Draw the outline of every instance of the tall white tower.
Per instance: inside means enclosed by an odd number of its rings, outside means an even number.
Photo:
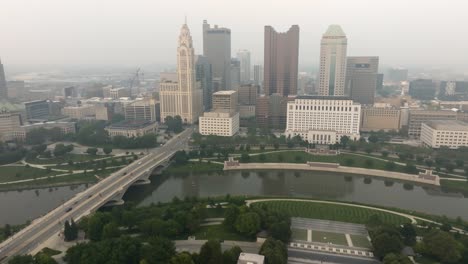
[[[250,75],[251,71],[250,52],[247,50],[239,50],[237,53],[237,57],[240,62],[240,73],[241,83],[244,84],[248,84],[252,81]]]
[[[180,116],[183,122],[191,124],[197,121],[202,109],[202,91],[196,83],[195,66],[195,55],[189,28],[186,23],[182,27],[178,42],[177,57],[177,69],[178,83],[168,81],[160,84],[161,118],[163,122],[167,116]]]
[[[345,34],[339,25],[330,25],[327,31],[323,34],[321,42],[320,63],[319,85],[318,94],[324,96],[341,96],[345,95],[346,60],[347,46],[347,39]]]

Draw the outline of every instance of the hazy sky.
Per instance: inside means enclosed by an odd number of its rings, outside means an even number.
[[[232,55],[239,49],[249,49],[252,53],[253,63],[263,61],[263,25],[271,25],[278,31],[287,30],[292,23],[300,25],[300,64],[314,65],[318,63],[320,38],[329,24],[340,24],[348,36],[348,55],[379,55],[383,64],[397,66],[415,65],[468,67],[468,2],[464,0],[234,0],[44,0],[0,0],[0,56],[5,64],[67,64],[120,65],[175,64],[177,39],[185,14],[192,34],[196,53],[202,53],[202,20],[207,19],[209,23],[230,28],[232,33]]]

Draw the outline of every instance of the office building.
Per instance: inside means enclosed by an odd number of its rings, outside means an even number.
[[[19,104],[13,104],[5,100],[0,100],[0,141],[8,141],[13,139],[13,131],[18,128],[23,124],[24,106]]]
[[[377,73],[377,79],[376,90],[379,91],[383,89],[384,74],[379,73],[378,75]]]
[[[98,120],[102,120],[107,121],[112,120],[113,109],[113,105],[111,104],[96,104],[94,105],[95,111],[95,119]]]
[[[256,110],[256,120],[258,125],[262,127],[267,127],[277,129],[284,129],[286,126],[287,108],[287,104],[289,100],[294,100],[294,96],[286,97],[279,94],[275,94],[268,96],[262,95],[257,98]]]
[[[369,106],[367,107],[362,107],[361,122],[361,131],[367,131],[365,132],[374,131],[378,131],[382,130],[387,131],[393,130],[398,131],[402,125],[400,124],[401,118],[401,110],[398,108],[387,106],[381,107]]]
[[[239,105],[254,105],[256,104],[259,88],[260,90],[259,86],[250,84],[244,84],[246,85],[241,85],[238,91],[238,101]]]
[[[243,125],[243,123],[242,119],[247,119],[252,118],[256,116],[256,105],[240,105],[238,106],[239,112],[239,117],[241,120],[241,125]]]
[[[254,84],[256,85],[263,86],[263,77],[264,77],[263,73],[263,69],[262,65],[254,65]]]
[[[38,123],[25,125],[15,129],[13,132],[13,138],[20,141],[24,141],[26,139],[27,135],[30,131],[35,130],[40,128],[48,130],[56,128],[59,128],[62,135],[73,134],[77,133],[76,132],[76,124],[73,122],[42,122]]]
[[[82,105],[78,106],[68,106],[63,108],[62,110],[62,114],[71,118],[80,120],[85,119],[95,119],[96,115],[96,113],[94,105]]]
[[[212,66],[212,72],[213,80],[219,79],[221,88],[220,90],[230,90],[231,81],[230,78],[231,73],[230,69],[231,61],[231,33],[230,29],[226,28],[221,28],[216,25],[212,28],[205,19],[203,22],[203,55],[208,58],[208,60]]]
[[[330,145],[339,142],[342,136],[347,136],[352,140],[358,140],[360,136],[359,132],[360,126],[361,105],[352,101],[348,97],[328,96],[300,96],[287,104],[287,123],[285,133],[287,137],[293,137],[299,135],[303,140],[307,140],[310,143]]]
[[[276,32],[272,26],[265,26],[264,35],[264,93],[268,96],[276,93],[283,96],[296,95],[297,93],[298,65],[299,41],[299,25],[293,25],[287,32],[281,33]]]
[[[113,124],[105,128],[105,129],[111,137],[119,136],[123,136],[129,138],[136,137],[140,137],[148,134],[157,132],[157,124],[154,122],[143,120],[125,120],[120,122]]]
[[[403,68],[390,68],[388,71],[387,77],[387,81],[394,83],[398,83],[403,82],[408,80],[408,70]]]
[[[409,89],[409,94],[413,99],[422,100],[432,100],[435,98],[436,94],[436,84],[430,79],[418,79],[410,82]]]
[[[213,91],[213,87],[212,70],[211,65],[208,60],[205,56],[197,55],[196,58],[196,81],[200,83],[200,88],[202,89],[203,97],[203,109],[206,111],[212,108],[212,102],[211,102]]]
[[[421,135],[420,140],[426,145],[433,148],[447,147],[453,149],[457,149],[460,147],[468,147],[468,123],[460,121],[452,120],[439,120],[435,121],[430,121],[422,123],[421,130]]]
[[[64,93],[64,97],[67,98],[74,98],[78,96],[76,87],[72,86],[68,87],[66,87],[63,89]]]
[[[212,110],[218,112],[237,112],[238,102],[238,95],[237,91],[229,90],[231,91],[220,91],[213,94],[213,96],[212,100],[213,106]]]
[[[237,91],[241,83],[241,75],[240,61],[236,59],[231,59],[231,64],[230,68],[231,76],[231,90],[235,90]]]
[[[26,119],[29,121],[40,121],[47,120],[49,116],[50,111],[49,108],[49,103],[45,100],[36,100],[38,101],[33,101],[24,103],[25,107],[26,115]]]
[[[352,100],[359,103],[363,105],[373,105],[376,91],[377,83],[378,66],[379,62],[379,57],[347,57],[347,61],[346,82],[345,94],[349,94]]]
[[[459,101],[468,100],[468,81],[442,81],[440,84],[438,97],[442,100],[448,100]]]
[[[239,50],[237,53],[237,58],[240,62],[240,74],[241,84],[248,84],[252,81],[250,75],[251,71],[250,52],[247,50]]]
[[[8,98],[9,95],[8,94],[7,84],[4,69],[4,67],[0,58],[0,99],[4,99]]]
[[[415,138],[420,138],[421,132],[421,124],[428,121],[443,120],[457,120],[457,114],[455,111],[447,110],[410,110],[408,119],[408,135]]]
[[[345,94],[346,57],[347,49],[347,38],[342,28],[338,25],[330,25],[325,33],[323,34],[321,42],[319,78],[319,85],[318,94],[322,96],[344,96]]]
[[[237,264],[264,264],[265,260],[265,258],[263,255],[247,253],[241,252],[243,253],[240,253]]]
[[[199,118],[199,128],[200,134],[205,135],[228,136],[232,136],[236,134],[239,130],[239,112],[218,112],[212,111],[214,112],[205,112],[204,115]]]
[[[125,119],[128,120],[143,120],[155,122],[157,120],[156,101],[153,99],[147,99],[149,98],[141,100],[137,100],[131,103],[127,104],[124,105],[124,111]]]
[[[202,105],[203,101],[202,94],[202,90],[196,86],[195,57],[191,34],[188,27],[185,23],[182,27],[178,42],[177,57],[177,66],[178,82],[165,81],[160,84],[160,99],[161,121],[164,121],[167,116],[180,116],[183,122],[186,123],[192,124],[196,122],[202,110]]]

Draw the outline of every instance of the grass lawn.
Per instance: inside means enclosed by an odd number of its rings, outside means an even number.
[[[49,256],[52,256],[57,255],[61,253],[61,251],[53,249],[46,247],[42,249],[41,252]]]
[[[307,230],[303,229],[291,228],[292,234],[291,239],[294,240],[307,241]]]
[[[225,209],[223,208],[213,208],[211,209],[206,209],[206,218],[222,218],[224,217]]]
[[[76,154],[68,153],[61,157],[53,157],[49,159],[37,159],[37,158],[26,160],[29,162],[27,163],[36,164],[58,164],[65,163],[71,160],[74,162],[80,162],[103,158],[108,157],[105,155],[98,155],[80,154]]]
[[[440,180],[440,182],[442,190],[455,192],[459,192],[463,193],[465,197],[468,197],[468,182],[455,181],[447,180]]]
[[[370,216],[378,214],[384,223],[393,224],[401,224],[410,222],[410,220],[404,217],[389,213],[363,208],[341,205],[326,204],[320,203],[300,201],[270,201],[261,203],[266,205],[273,210],[287,213],[293,217],[299,217],[347,222],[354,223],[365,224]],[[255,203],[251,205],[254,206],[261,204],[259,203]]]
[[[308,161],[315,162],[319,162],[338,163],[343,166],[355,167],[359,167],[373,169],[386,170],[386,166],[387,162],[380,160],[373,159],[372,157],[366,157],[343,153],[336,156],[332,155],[314,155],[307,153],[303,151],[292,150],[287,152],[280,152],[264,154],[262,159],[261,155],[255,155],[251,156],[249,162],[257,163],[271,163],[275,162],[284,163],[304,163]],[[404,172],[405,167],[400,165],[395,165],[394,171]],[[372,164],[368,165],[369,159]]]
[[[55,166],[54,168],[66,170],[82,170],[86,169],[89,171],[93,170],[94,168],[109,167],[113,167],[118,166],[127,165],[133,160],[131,156],[129,156],[123,161],[122,162],[122,158],[108,158],[100,160],[95,161],[96,163],[92,161],[83,162],[79,163],[75,163],[72,165],[63,165]]]
[[[170,166],[163,172],[168,173],[178,173],[197,172],[203,172],[218,171],[222,171],[223,169],[223,165],[214,163],[202,162],[188,162],[187,164],[181,165],[176,165],[174,164]]]
[[[349,246],[348,245],[346,238],[344,234],[328,232],[312,230],[312,240],[313,242],[326,243],[331,243],[337,245]]]
[[[356,247],[367,248],[371,248],[371,244],[367,237],[359,235],[350,235],[352,241],[354,246]]]
[[[0,182],[5,182],[22,180],[29,179],[37,178],[47,176],[52,176],[57,174],[61,174],[61,172],[57,172],[53,171],[47,172],[47,170],[43,169],[34,168],[30,167],[28,168],[24,166],[3,166],[1,167],[0,168]]]
[[[441,263],[437,261],[427,257],[423,256],[419,257],[415,257],[415,261],[420,264],[439,264]]]
[[[223,225],[214,225],[210,226],[202,226],[192,235],[195,236],[197,240],[207,240],[211,239],[222,240],[247,241],[253,241],[256,239],[245,237],[230,230]]]

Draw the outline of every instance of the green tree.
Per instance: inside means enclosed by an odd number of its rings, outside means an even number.
[[[221,249],[221,246],[219,241],[211,240],[209,240],[202,246],[200,251],[199,258],[199,263],[210,264],[218,264],[223,263],[223,257]]]
[[[396,167],[396,164],[393,162],[389,162],[391,161],[385,163],[385,170],[390,171],[394,171]]]
[[[384,232],[378,234],[372,238],[372,242],[374,249],[374,254],[379,257],[382,258],[385,256],[390,253],[399,253],[403,247],[403,245],[400,236],[396,234]]]
[[[274,149],[277,150],[279,149],[279,144],[280,143],[276,142],[272,145],[274,145]]]
[[[259,156],[259,160],[262,162],[265,162],[266,160],[266,155],[263,153],[262,152]]]
[[[455,263],[461,259],[461,253],[459,250],[459,243],[454,239],[452,235],[446,232],[434,229],[423,237],[423,247],[426,254],[434,257],[444,263]]]
[[[366,159],[365,161],[365,165],[367,168],[371,168],[375,165],[374,164],[373,160],[369,159]]]
[[[35,264],[57,264],[57,262],[50,256],[42,252],[39,253],[34,256],[34,258]]]
[[[230,249],[225,251],[223,254],[223,264],[237,264],[240,253],[241,255],[242,250],[239,246],[235,246]]]
[[[103,151],[106,155],[108,155],[114,150],[110,147],[105,147],[104,146]]]
[[[417,235],[415,227],[410,223],[406,223],[400,228],[400,232],[403,238],[403,242],[407,245],[409,246],[413,246],[416,242],[416,235]]]
[[[260,229],[260,222],[261,224],[260,218],[258,214],[254,212],[250,212],[246,213],[240,214],[236,220],[235,225],[236,230],[240,233],[246,235],[250,236],[254,236]]]
[[[96,155],[98,151],[98,149],[96,148],[88,148],[86,151],[87,154],[92,155]]]
[[[170,261],[170,264],[195,264],[195,263],[192,258],[190,254],[186,252],[182,252],[172,257]]]
[[[239,215],[240,211],[238,207],[234,205],[230,205],[225,211],[224,215],[224,219],[223,224],[227,227],[234,229],[234,226]]]
[[[268,238],[263,244],[260,250],[259,254],[264,255],[265,257],[265,263],[268,264],[282,264],[287,263],[288,254],[287,249],[285,244],[278,240],[276,240],[272,238]]]
[[[290,223],[286,221],[282,221],[278,222],[272,223],[268,230],[272,237],[286,243],[290,240],[291,234]]]
[[[35,264],[34,258],[30,255],[16,255],[10,260],[9,260],[8,264]]]
[[[407,257],[403,255],[400,254],[390,253],[391,254],[387,254],[383,259],[383,263],[386,264],[412,264],[411,260]]]
[[[11,236],[12,234],[11,226],[9,224],[5,224],[4,228],[3,229],[3,235],[5,239]]]
[[[245,153],[242,153],[241,156],[240,161],[244,163],[248,163],[250,160],[250,158],[249,154]]]
[[[343,148],[347,148],[346,147],[348,144],[350,140],[351,139],[347,136],[342,136],[340,139],[340,143]]]
[[[102,239],[106,239],[115,238],[119,237],[120,233],[118,226],[115,222],[111,222],[109,223],[108,223],[103,226],[102,235]]]

